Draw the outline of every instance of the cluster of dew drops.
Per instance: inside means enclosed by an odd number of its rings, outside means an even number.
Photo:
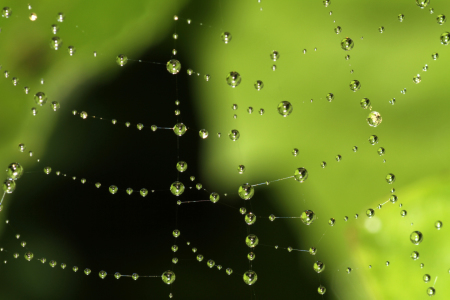
[[[23,167],[18,163],[11,163],[6,169],[7,177],[2,186],[5,194],[10,194],[16,189],[16,181],[23,175]],[[227,85],[235,88],[241,84],[243,77],[236,71],[230,71],[225,78]],[[254,194],[254,186],[247,183],[239,186],[238,195],[245,200],[250,200]],[[51,24],[51,30],[55,36],[51,38],[50,47],[55,50],[61,49],[63,42],[57,35],[60,27],[56,24]],[[277,106],[278,113],[284,117],[288,117],[293,111],[293,105],[288,101],[281,101]],[[382,121],[381,113],[372,110],[366,119],[368,124],[373,127],[379,126]],[[181,63],[175,59],[170,59],[166,64],[167,71],[175,76],[181,69]],[[311,225],[316,218],[315,212],[306,209],[299,218],[307,225]],[[302,167],[296,169],[292,177],[299,182],[304,182],[308,177],[308,171]],[[244,272],[243,279],[246,284],[253,285],[257,280],[257,274],[252,270]],[[34,96],[35,103],[39,106],[44,106],[47,102],[47,95],[43,92],[37,92]],[[178,196],[182,194],[185,188],[183,184],[177,181],[171,185],[170,190],[173,194]],[[341,48],[345,51],[351,51],[354,46],[354,42],[351,38],[347,37],[341,40]],[[253,248],[257,246],[259,242],[258,236],[249,233],[245,241],[248,247]],[[411,243],[418,245],[424,240],[421,231],[413,231],[410,236]],[[246,213],[245,207],[239,210],[245,217],[247,224],[252,225],[256,220],[256,216],[250,212]],[[170,284],[175,280],[175,274],[170,270],[163,273],[162,278],[165,283]],[[178,123],[173,128],[174,134],[181,136],[186,132],[187,128],[183,123]],[[116,63],[123,68],[129,60],[126,55],[121,54],[116,57]],[[450,44],[450,32],[443,32],[440,37],[441,44],[446,45]],[[227,136],[233,141],[237,141],[241,135],[237,129],[232,129]],[[361,82],[357,80],[352,80],[349,85],[350,89],[355,92],[361,89]],[[325,264],[317,260],[312,267],[317,273],[321,273],[325,268]],[[364,109],[372,109],[371,103],[368,98],[363,98],[360,102],[360,106]],[[228,32],[223,32],[220,37],[226,45],[232,40],[232,35]],[[268,56],[275,62],[280,58],[280,53],[274,49]],[[429,5],[430,0],[415,0],[417,5],[422,9]],[[9,18],[12,12],[11,8],[5,6],[2,11],[2,17]],[[264,83],[257,79],[254,83],[255,90],[259,91],[264,88]],[[177,162],[177,169],[181,172],[185,171],[187,167],[186,162]],[[446,16],[441,14],[435,19],[440,26],[446,22]],[[216,203],[220,198],[218,193],[211,193],[210,202]],[[386,176],[386,181],[391,185],[395,180],[395,175],[391,173]],[[374,145],[378,143],[378,138],[375,134],[369,137],[370,144]],[[53,101],[50,107],[56,112],[61,106],[57,101]],[[75,47],[70,45],[66,48],[70,56],[74,55],[76,51]],[[201,129],[199,133],[201,138],[206,139],[209,135],[207,130]],[[370,218],[375,215],[375,211],[369,207],[365,213]],[[417,84],[421,82],[421,76],[418,74],[413,76],[413,82]],[[317,292],[322,295],[326,293],[326,288],[320,284]],[[64,13],[59,13],[56,19],[60,24],[65,18]],[[419,253],[414,250],[410,255],[413,260],[419,259]],[[330,102],[334,100],[334,93],[328,93],[325,98]],[[433,286],[427,289],[427,294],[431,296],[436,292]],[[245,165],[238,165],[238,173],[243,174],[245,170]],[[34,13],[30,13],[29,20],[34,21],[39,17]],[[436,221],[435,226],[438,230],[443,227],[442,221]],[[24,257],[30,261],[33,257],[32,252],[27,252]],[[110,186],[109,191],[113,194],[117,192],[117,186]],[[394,204],[397,200],[397,196],[393,195],[388,200]],[[311,247],[308,252],[315,256],[317,248]],[[406,17],[402,14],[398,14],[398,20],[402,23]],[[335,30],[336,35],[342,33],[342,28],[338,25]],[[251,251],[248,256],[249,261],[255,259],[255,254]],[[12,82],[15,87],[19,82],[18,77],[13,77]],[[423,279],[426,283],[431,279],[430,275],[425,274]],[[385,151],[381,146],[377,151],[379,155],[383,155]],[[99,277],[106,278],[106,272],[100,270]],[[330,6],[330,0],[323,0],[324,7]],[[432,53],[432,60],[438,59],[439,53]],[[331,227],[335,224],[335,219],[331,218],[328,223]],[[143,197],[149,192],[143,188],[140,192]],[[87,113],[83,112],[79,114],[83,119],[87,119]],[[51,167],[47,167],[43,170],[48,175],[51,171]],[[211,75],[207,74],[203,77],[207,81],[211,80]],[[32,107],[32,114],[36,115],[38,111],[36,107]],[[381,34],[386,30],[381,25],[378,29]],[[300,152],[295,148],[292,153],[295,157]],[[9,71],[4,71],[5,78],[9,78]],[[27,85],[24,90],[27,95],[30,91]],[[272,215],[268,218],[272,221],[278,218]],[[231,109],[235,110],[239,107],[234,103]],[[204,256],[198,255],[197,260],[202,261]],[[53,268],[57,263],[51,260],[50,264]],[[134,273],[131,277],[136,280],[139,276]],[[395,97],[388,101],[395,105]],[[192,70],[187,69],[188,75],[194,74]],[[424,65],[423,71],[428,71],[428,65]],[[23,152],[25,145],[21,144],[19,148]],[[342,156],[337,155],[335,160],[340,161]],[[324,169],[327,165],[324,160],[321,165]],[[214,266],[214,262],[210,260],[207,265]],[[84,272],[88,275],[91,271],[87,268]],[[349,60],[351,55],[346,55],[344,59]],[[249,107],[248,112],[252,114],[253,108]],[[260,109],[259,113],[264,115],[264,109]],[[401,215],[406,216],[406,211],[402,210]],[[231,274],[232,270],[227,268],[227,274]],[[172,38],[177,39],[178,35],[174,33]],[[286,249],[290,252],[295,249],[289,247]],[[116,272],[115,277],[120,278],[120,274]],[[347,273],[351,273],[351,268],[347,268]],[[74,266],[72,270],[77,271],[78,267]],[[156,130],[156,126],[152,126],[152,131]],[[275,63],[271,69],[276,70]],[[0,212],[2,209],[2,202],[0,202]],[[173,20],[179,20],[176,15]],[[400,92],[406,93],[406,88]],[[356,145],[352,150],[357,151]],[[434,13],[432,8],[429,13]],[[348,217],[343,217],[346,222]],[[172,54],[176,54],[175,48]],[[306,48],[302,52],[306,54]],[[94,58],[98,54],[94,52]],[[200,184],[197,188],[202,189]],[[381,208],[381,203],[377,208]],[[65,264],[60,265],[64,268]],[[190,24],[190,20],[186,21]]]

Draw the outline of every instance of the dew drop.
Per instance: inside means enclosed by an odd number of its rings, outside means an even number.
[[[373,111],[368,115],[367,120],[368,124],[373,127],[376,127],[381,124],[382,120],[382,118],[379,112],[375,111]]]
[[[167,62],[166,67],[168,72],[174,75],[178,74],[181,69],[181,64],[178,60],[174,59],[172,59]]]
[[[410,236],[410,239],[413,244],[418,245],[423,241],[423,236],[421,232],[419,231],[413,231]]]
[[[232,35],[228,32],[224,32],[221,34],[221,38],[224,43],[227,44],[231,41],[232,37]]]
[[[351,81],[349,86],[352,91],[354,92],[358,91],[361,87],[361,85],[360,81],[356,80],[352,80],[354,81]]]
[[[238,195],[244,200],[250,200],[254,195],[254,187],[247,183],[242,185],[241,185],[238,190]]]
[[[293,107],[291,103],[287,101],[283,101],[279,103],[277,107],[278,113],[284,117],[286,117],[292,113],[293,109]]]
[[[349,51],[353,49],[354,45],[354,43],[352,39],[347,37],[341,41],[341,48],[346,51]]]
[[[239,73],[234,71],[233,71],[229,73],[226,78],[226,81],[228,85],[234,88],[238,86],[241,82],[241,77]]]
[[[308,225],[312,224],[315,221],[316,217],[315,213],[311,210],[305,210],[300,216],[301,221],[305,224]]]

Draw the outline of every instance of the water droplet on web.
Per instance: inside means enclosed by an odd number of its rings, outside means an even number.
[[[245,171],[245,166],[243,165],[239,165],[237,169],[239,174],[243,174]]]
[[[323,3],[324,6],[327,7],[330,5],[330,0],[324,0]]]
[[[413,251],[410,256],[413,260],[415,260],[419,259],[420,255],[419,256],[419,252],[415,251]]]
[[[290,102],[286,101],[283,101],[279,103],[277,109],[279,114],[283,116],[284,117],[286,117],[292,113],[293,109],[293,107]]]
[[[11,15],[12,11],[10,7],[4,7],[2,10],[2,17],[7,18],[9,18]]]
[[[53,101],[51,104],[51,109],[52,107],[53,111],[57,111],[60,107],[60,105],[57,101]]]
[[[50,47],[55,50],[57,50],[61,47],[62,43],[62,39],[60,39],[60,38],[56,36],[51,38]]]
[[[342,156],[340,155],[336,155],[335,158],[337,162],[340,162],[342,158]]]
[[[272,68],[273,71],[276,71],[277,67],[276,65],[273,65]]]
[[[187,129],[185,125],[182,123],[177,123],[173,128],[174,133],[178,136],[182,136],[186,133]]]
[[[401,214],[402,217],[405,217],[407,215],[407,211],[406,210],[402,210],[400,214]]]
[[[369,143],[372,145],[374,145],[378,143],[378,137],[375,135],[371,135],[369,138]]]
[[[353,146],[352,150],[354,151],[352,152],[357,152],[358,151],[358,147],[357,146]]]
[[[233,71],[229,73],[226,78],[226,81],[228,85],[234,88],[238,86],[241,82],[241,77],[239,73],[234,71]]]
[[[83,119],[87,119],[88,115],[87,112],[83,111],[81,112],[80,113],[80,117]]]
[[[292,151],[292,154],[295,156],[297,156],[299,152],[300,151],[296,148],[295,147]]]
[[[413,244],[418,245],[423,241],[423,236],[421,232],[419,231],[413,231],[410,236],[410,239]]]
[[[70,56],[73,56],[76,51],[75,47],[73,46],[69,46],[68,48],[68,52]]]
[[[435,222],[435,227],[438,231],[439,230],[441,229],[443,225],[442,221],[439,221],[439,220]]]
[[[228,32],[224,32],[221,34],[221,38],[224,43],[227,44],[231,41],[232,37],[230,33]]]
[[[450,43],[450,32],[445,32],[441,34],[440,38],[441,44],[445,45],[449,45]]]
[[[316,261],[313,266],[314,271],[318,273],[321,273],[325,268],[325,264],[320,261]]]
[[[420,74],[418,74],[413,77],[413,82],[417,84],[421,82],[421,78]]]
[[[321,162],[321,167],[324,168],[327,166],[327,163],[324,161]]]
[[[257,236],[253,234],[249,234],[246,238],[245,241],[246,245],[251,248],[252,248],[256,247],[259,243],[259,240]]]
[[[404,18],[404,14],[399,14],[398,16],[398,20],[401,22],[403,22]]]
[[[375,214],[374,210],[372,209],[367,209],[366,214],[369,218],[373,217]]]
[[[257,276],[256,272],[249,270],[250,271],[246,271],[243,276],[244,283],[246,283],[248,285],[252,285],[256,282],[258,277]]]
[[[333,101],[334,99],[334,94],[332,93],[328,93],[326,96],[326,98],[328,101],[329,102]]]
[[[337,26],[334,30],[336,34],[339,34],[341,31],[341,27],[339,26]]]
[[[416,4],[422,9],[429,5],[430,1],[431,0],[416,0]]]
[[[140,191],[140,195],[143,197],[147,196],[148,194],[148,190],[144,188],[143,187]]]
[[[235,129],[234,129],[230,131],[228,135],[231,140],[233,141],[237,141],[239,139],[240,135],[239,131]]]
[[[196,186],[197,189],[200,190],[202,189],[202,184],[201,183],[197,183]]]
[[[206,129],[202,129],[199,131],[199,135],[202,139],[206,139],[208,136],[208,131]]]
[[[361,85],[360,81],[356,80],[352,80],[354,81],[351,81],[349,86],[352,91],[355,92],[359,90],[361,86]]]
[[[255,89],[258,91],[259,91],[264,87],[264,83],[260,80],[257,80],[254,84]]]
[[[188,68],[187,73],[189,76],[193,74],[194,71],[191,69],[189,69]]]
[[[181,69],[181,64],[178,60],[172,59],[167,62],[166,67],[168,72],[174,75],[179,73],[179,72]]]
[[[328,222],[328,223],[330,226],[334,226],[335,222],[335,219],[334,218],[330,218]]]
[[[300,216],[301,221],[305,224],[308,225],[312,224],[315,221],[316,217],[315,213],[311,210],[305,210]]]
[[[114,185],[111,185],[109,188],[109,192],[112,194],[116,194],[118,190],[118,187]]]
[[[247,225],[251,225],[255,223],[256,221],[256,214],[255,216],[252,212],[248,212],[250,213],[246,214],[245,219],[245,223],[246,221]]]
[[[48,100],[46,94],[42,92],[39,92],[35,94],[34,98],[35,102],[37,105],[42,106],[45,104],[46,104],[47,100]]]
[[[324,295],[326,292],[326,288],[324,286],[320,285],[318,288],[318,290],[317,290],[320,295]]]
[[[382,26],[381,25],[378,29],[380,33],[383,33],[384,31],[384,27]]]
[[[382,118],[379,112],[375,111],[373,111],[368,115],[367,120],[368,124],[373,127],[376,127],[381,124],[382,120]]]
[[[394,183],[396,179],[395,175],[391,173],[389,173],[385,178],[387,183],[390,184]]]
[[[346,51],[349,51],[353,49],[354,45],[354,43],[352,39],[348,37],[347,37],[341,41],[341,48]]]
[[[305,168],[301,167],[302,168],[297,168],[294,173],[294,179],[300,182],[301,183],[305,181],[308,177],[308,172]]]
[[[250,200],[254,195],[254,187],[247,183],[242,185],[238,188],[238,195],[244,200]],[[242,211],[241,212],[242,214]]]
[[[178,181],[176,181],[170,186],[170,190],[173,195],[178,196],[179,196],[184,192],[185,188],[184,184]]]
[[[389,199],[391,201],[389,202],[396,203],[398,199],[399,198],[395,195],[391,195]]]
[[[350,59],[350,55],[346,55],[345,58],[345,60],[349,60]]]
[[[165,271],[162,275],[162,281],[167,284],[169,285],[173,283],[174,282],[176,277],[174,272],[173,272],[169,270],[167,271]]]
[[[439,54],[437,53],[433,53],[431,56],[433,60],[437,60],[439,58]]]
[[[273,61],[277,61],[279,59],[280,55],[278,51],[274,50],[270,53],[270,57]]]
[[[209,268],[213,268],[215,265],[215,264],[214,260],[211,260],[211,259],[207,261],[207,265]]]
[[[210,201],[213,203],[217,203],[219,201],[220,197],[218,193],[214,192],[210,194]]]

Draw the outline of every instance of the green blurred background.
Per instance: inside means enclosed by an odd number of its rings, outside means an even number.
[[[449,26],[436,23],[436,17],[449,11],[450,3],[436,0],[423,10],[413,1],[332,1],[326,8],[321,1],[174,1],[79,1],[62,4],[56,1],[29,2],[1,3],[12,8],[11,18],[0,18],[1,35],[0,64],[10,77],[0,80],[2,104],[0,160],[5,167],[17,160],[27,171],[17,183],[17,191],[5,197],[1,219],[11,221],[9,226],[1,225],[1,259],[9,262],[0,266],[2,299],[167,298],[170,292],[178,299],[324,298],[329,299],[424,299],[429,285],[436,288],[435,298],[446,299],[450,295],[449,280],[450,256],[447,230],[449,143],[447,87],[449,58],[447,47],[440,44],[439,37]],[[302,184],[290,179],[256,187],[251,202],[238,198],[237,187],[245,182],[255,184],[291,176],[297,167],[306,167],[310,177]],[[158,278],[114,279],[112,273],[156,275],[173,268],[178,277],[172,286],[167,286]],[[48,102],[32,116],[33,94],[43,90],[51,101],[60,101],[61,109],[53,113]],[[359,106],[361,98],[369,98],[375,111],[380,111],[384,121],[376,128],[367,126],[368,111]],[[308,227],[296,219],[267,220],[270,214],[286,217],[299,216],[306,209],[314,210],[318,219]],[[243,242],[247,233],[255,233],[261,240],[251,267],[245,255],[250,251]],[[170,130],[150,131],[151,124],[170,128],[179,120],[190,128],[179,140]],[[165,62],[174,57],[171,50],[175,48],[183,69],[175,77],[165,70]],[[58,24],[63,46],[56,52],[49,47],[52,24]],[[242,275],[250,267],[259,274],[254,289],[243,284]],[[244,206],[259,217],[254,225],[247,226],[237,209]],[[208,199],[211,192],[221,193],[220,202],[176,205],[176,200],[191,201]],[[226,85],[225,76],[232,70],[242,75],[242,83],[234,89]],[[290,101],[295,110],[285,119],[275,111],[280,101]],[[178,177],[186,186],[186,192],[178,198],[167,191]],[[424,233],[424,242],[417,247],[408,240],[413,229]],[[339,41],[348,36],[356,42],[353,51],[341,50]],[[178,176],[175,167],[177,160],[186,160],[189,171]],[[325,262],[326,270],[318,276],[311,267],[316,259]],[[114,61],[118,54],[128,55],[129,63],[121,68]],[[316,246],[318,255],[286,250],[287,246],[303,250]],[[234,143],[226,136],[231,129],[238,129],[242,137]],[[205,266],[209,257],[225,267],[220,271]],[[362,83],[361,91],[352,92],[348,85],[355,78]],[[143,199],[135,192],[143,187],[156,191]],[[399,201],[375,208],[390,198],[393,186]],[[73,109],[89,112],[87,121],[71,114]],[[220,37],[223,30],[232,33],[231,43],[224,44]],[[119,187],[119,193],[111,196],[106,188],[113,183]],[[268,56],[273,49],[280,52],[280,59],[274,63]],[[388,173],[396,174],[396,182],[390,186],[384,179]],[[367,138],[374,133],[379,137],[379,144],[371,146]],[[256,80],[264,81],[264,88],[257,92],[253,85]],[[36,255],[29,263],[22,256],[28,250]],[[204,141],[197,134],[204,127],[210,132]],[[364,215],[367,208],[375,209],[375,217],[369,219]],[[320,283],[328,289],[323,297],[316,292]],[[67,16],[63,23],[55,22],[59,11]],[[170,234],[177,227],[182,233],[177,241]],[[422,83],[414,84],[411,77],[421,73]],[[75,56],[68,56],[67,46],[76,46]],[[433,226],[438,219],[445,225],[439,232]],[[415,249],[421,256],[415,262],[409,256]],[[54,172],[46,176],[41,170],[50,165]],[[206,257],[201,264],[194,259],[199,252]],[[109,273],[103,281],[97,275],[101,269]],[[39,17],[34,23],[27,18],[32,11]],[[236,171],[239,164],[247,166],[244,175]],[[24,154],[18,151],[19,142],[28,146]],[[54,258],[59,264],[53,270],[47,263]],[[129,186],[136,190],[130,197],[123,191]],[[324,99],[328,92],[336,96],[331,103]],[[92,269],[92,275],[79,274],[85,267]],[[204,190],[197,191],[193,184],[202,182]],[[431,282],[423,283],[423,274],[431,275]],[[376,150],[384,146],[386,154],[380,157]],[[235,272],[229,277],[223,269],[231,267]],[[328,225],[329,217],[337,219],[333,228]],[[174,243],[180,246],[177,253],[169,249]],[[12,77],[19,77],[18,87],[11,83]],[[180,258],[177,265],[170,264],[173,256]],[[136,123],[144,123],[144,130],[137,131]],[[299,148],[299,156],[291,155],[292,148]],[[21,240],[27,241],[27,250],[19,246]],[[431,57],[433,51],[440,54],[435,62]],[[70,269],[76,264],[80,269],[76,274]],[[30,94],[25,95],[23,87],[30,86]],[[404,22],[398,22],[398,14],[404,14]],[[333,30],[336,26],[343,28],[339,35]],[[56,169],[68,176],[55,176]],[[94,182],[102,182],[101,189],[95,188]],[[46,257],[45,266],[36,259]],[[59,263],[67,263],[67,269],[62,270]],[[185,73],[191,67],[195,75]],[[388,102],[396,97],[395,106]]]

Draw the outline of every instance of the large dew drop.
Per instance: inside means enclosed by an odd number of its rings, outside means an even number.
[[[254,187],[247,183],[242,185],[241,185],[238,190],[238,193],[240,197],[244,200],[250,200],[254,195]]]
[[[253,248],[257,246],[259,242],[259,240],[257,236],[253,234],[249,234],[246,238],[245,242],[248,247]]]
[[[173,195],[178,196],[179,196],[184,192],[185,188],[184,184],[178,181],[176,181],[170,186],[170,190]]]
[[[223,32],[221,36],[222,40],[225,44],[227,44],[231,41],[232,37],[230,33],[228,32]]]
[[[187,127],[182,123],[177,123],[173,128],[174,133],[179,136],[181,136],[185,134],[187,130]]]
[[[430,0],[416,0],[416,4],[422,9],[428,6],[430,2]]]
[[[179,73],[179,72],[181,69],[181,64],[178,60],[172,59],[167,62],[166,67],[168,72],[174,75]]]
[[[315,213],[311,210],[306,210],[301,214],[300,218],[304,224],[308,225],[312,224],[316,217]]]
[[[43,106],[47,101],[47,97],[45,93],[41,92],[37,92],[34,97],[35,103],[40,106]]]
[[[301,183],[305,181],[308,177],[308,172],[305,168],[301,167],[299,168],[297,168],[294,173],[294,179],[300,182]]]
[[[234,129],[230,131],[228,135],[231,140],[234,141],[238,140],[240,136],[240,135],[239,131],[235,129]]]
[[[418,245],[423,241],[423,236],[421,232],[419,231],[413,231],[410,236],[410,239],[413,244]]]
[[[241,82],[241,77],[239,73],[234,71],[233,71],[229,73],[226,78],[226,81],[228,85],[234,88],[238,86]]]
[[[123,55],[124,54],[119,54],[116,58],[116,63],[120,66],[122,67],[123,66],[127,63],[128,59],[127,56]]]
[[[167,284],[169,285],[173,283],[174,282],[176,277],[174,272],[169,270],[167,271],[165,271],[162,275],[162,281]]]
[[[379,112],[375,111],[373,111],[368,115],[367,120],[368,124],[373,127],[376,127],[381,124],[382,120],[382,118]]]
[[[325,268],[325,264],[320,261],[316,261],[313,266],[314,271],[318,272],[316,273],[321,273]]]
[[[354,81],[351,81],[349,86],[352,91],[354,92],[358,91],[361,87],[361,85],[360,81],[356,80],[352,80]]]
[[[23,172],[23,167],[18,163],[11,163],[8,167],[6,171],[7,173],[7,178],[10,180],[16,180],[20,178],[22,176]]]
[[[348,51],[352,50],[354,46],[354,43],[352,39],[348,37],[347,37],[341,41],[341,46],[343,50]]]
[[[250,270],[244,273],[243,278],[244,282],[248,285],[253,285],[257,280],[257,275],[254,271]]]
[[[291,103],[287,101],[283,101],[281,102],[280,102],[277,108],[278,111],[281,116],[286,117],[292,113],[293,109],[293,107]]]
[[[441,44],[445,45],[449,45],[450,43],[450,34],[449,32],[445,32],[441,34],[440,38]]]

